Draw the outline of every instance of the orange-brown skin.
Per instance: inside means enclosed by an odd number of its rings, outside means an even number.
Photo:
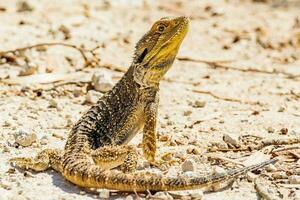
[[[49,149],[40,152],[36,158],[14,158],[9,160],[21,168],[29,168],[36,171],[43,171],[51,167],[60,172],[66,179],[79,186],[94,188],[104,188],[124,191],[169,190],[180,190],[198,188],[229,179],[246,172],[259,168],[277,160],[271,160],[252,166],[230,171],[222,175],[202,177],[187,177],[171,178],[152,173],[135,172],[137,161],[137,154],[135,148],[126,144],[142,129],[143,135],[142,145],[144,156],[149,162],[155,164],[156,146],[156,134],[157,112],[159,101],[159,83],[172,64],[189,27],[189,21],[185,16],[175,18],[163,18],[155,23],[136,45],[136,49],[132,65],[119,82],[92,107],[81,118],[72,129],[67,140],[64,151]],[[120,165],[121,171],[112,169]]]

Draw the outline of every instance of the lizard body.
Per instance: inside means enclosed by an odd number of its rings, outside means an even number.
[[[51,167],[60,172],[66,179],[75,184],[83,187],[112,189],[123,191],[142,191],[151,190],[155,191],[166,190],[177,190],[192,189],[210,185],[214,183],[227,180],[244,173],[259,168],[276,161],[276,159],[271,160],[248,167],[229,171],[226,173],[215,176],[197,177],[182,177],[172,178],[150,172],[135,172],[138,155],[134,147],[126,144],[142,129],[143,133],[142,145],[144,157],[151,163],[155,163],[156,147],[156,126],[159,97],[159,83],[172,64],[189,27],[189,21],[185,16],[175,18],[163,18],[156,22],[137,44],[132,64],[120,81],[93,106],[89,109],[73,127],[70,132],[64,150],[46,149],[39,153],[36,158],[14,158],[9,161],[21,168],[29,168],[36,171],[43,171]],[[121,171],[112,169],[120,165]]]

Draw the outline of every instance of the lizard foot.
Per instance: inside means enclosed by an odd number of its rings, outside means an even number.
[[[46,149],[38,153],[38,155],[34,158],[22,157],[18,157],[10,159],[9,162],[10,163],[17,167],[25,170],[30,169],[37,172],[46,170],[52,166],[55,170],[60,171],[60,163],[62,155],[62,151],[57,149]]]

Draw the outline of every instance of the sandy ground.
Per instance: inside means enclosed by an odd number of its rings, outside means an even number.
[[[207,0],[191,1],[117,1],[51,0],[30,0],[27,7],[16,1],[0,1],[0,50],[4,51],[44,42],[62,42],[90,49],[100,46],[94,53],[101,59],[98,67],[83,67],[84,62],[81,55],[74,49],[62,46],[55,46],[24,51],[19,54],[10,54],[11,58],[0,56],[0,153],[0,199],[101,199],[98,193],[88,192],[66,181],[57,173],[50,170],[44,173],[36,173],[16,170],[6,162],[14,156],[33,156],[42,149],[49,147],[63,148],[70,126],[93,104],[86,102],[88,90],[94,89],[89,83],[94,72],[105,73],[113,78],[114,84],[123,73],[107,69],[112,66],[121,66],[125,68],[130,65],[135,43],[150,27],[154,21],[164,16],[191,15],[190,30],[183,44],[178,56],[207,61],[228,61],[214,67],[202,62],[176,61],[161,84],[158,131],[159,147],[159,157],[173,164],[168,173],[182,174],[181,166],[186,160],[191,159],[194,168],[189,173],[193,175],[200,173],[205,174],[212,173],[217,164],[221,169],[236,168],[237,164],[217,159],[208,159],[207,153],[213,149],[233,147],[235,142],[242,146],[258,144],[265,139],[300,138],[300,15],[300,1],[211,1]],[[297,145],[271,146],[256,151],[214,152],[241,163],[259,161],[261,156],[270,158],[272,148],[295,147],[295,150],[279,151],[271,155],[282,154],[285,159],[266,170],[262,170],[265,190],[279,199],[300,199],[299,188],[299,149]],[[248,200],[261,199],[249,176],[239,179],[229,188],[216,192],[206,192],[202,198],[206,200]],[[15,135],[21,131],[37,134],[37,140],[28,147],[23,147],[15,142]],[[48,73],[57,81],[41,84],[46,78],[38,79],[37,75]],[[137,198],[133,194],[111,193],[111,198]],[[139,145],[141,133],[131,143]],[[233,138],[231,142],[222,138],[227,133]],[[140,194],[142,200],[148,194]],[[94,91],[92,95],[102,95]],[[225,69],[229,66],[237,69]],[[192,199],[188,196],[180,198]],[[167,199],[167,194],[161,198]]]

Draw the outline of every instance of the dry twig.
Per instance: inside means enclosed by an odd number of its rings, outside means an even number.
[[[263,105],[259,102],[244,101],[239,99],[235,99],[227,97],[221,97],[215,94],[210,91],[206,91],[198,90],[192,89],[194,90],[190,90],[196,93],[204,94],[209,95],[217,99],[230,102],[236,102],[244,104],[257,105],[261,106]]]
[[[87,66],[89,65],[89,61],[85,54],[83,49],[78,47],[75,45],[68,44],[64,43],[56,42],[54,43],[41,43],[24,47],[18,48],[11,50],[4,51],[0,51],[0,57],[1,57],[10,53],[15,54],[17,52],[21,52],[30,49],[42,47],[47,46],[63,46],[75,49],[76,50],[80,53],[85,63],[85,66]]]
[[[214,69],[218,69],[231,70],[244,72],[257,73],[265,74],[280,75],[280,74],[284,75],[284,77],[288,79],[292,79],[299,78],[300,76],[300,74],[294,75],[293,74],[281,71],[277,71],[274,69],[273,71],[269,71],[261,70],[254,68],[247,68],[243,69],[238,67],[235,67],[223,64],[221,63],[226,63],[231,62],[233,61],[209,61],[197,59],[186,57],[178,57],[176,58],[180,61],[186,61],[200,63],[204,63],[208,65],[210,67]]]
[[[214,159],[224,160],[224,161],[232,163],[238,165],[245,166],[244,164],[238,161],[228,158],[218,154],[213,153],[209,153],[205,155],[208,157]]]
[[[260,150],[264,148],[265,147],[271,146],[286,145],[290,145],[300,143],[300,137],[296,137],[296,138],[283,138],[275,139],[266,139],[259,142],[259,144],[253,145],[244,146],[241,148],[236,148],[218,149],[212,149],[215,151],[219,151],[223,152],[234,151],[234,152],[241,151],[245,151]]]
[[[282,96],[288,96],[289,95],[295,98],[296,99],[300,99],[300,94],[295,92],[294,90],[290,90],[289,92],[282,92],[278,93],[270,92],[270,94],[272,94]]]
[[[300,149],[300,146],[287,146],[289,147],[284,147],[278,148],[273,150],[272,153],[274,153],[278,152],[291,150]]]

